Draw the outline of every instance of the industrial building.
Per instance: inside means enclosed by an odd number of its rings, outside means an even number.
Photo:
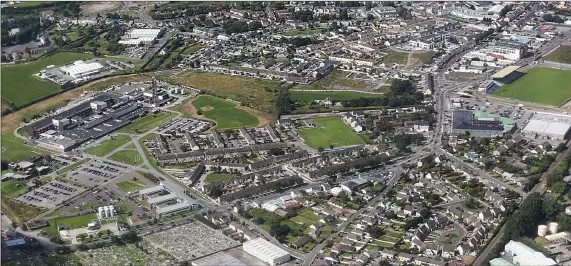
[[[131,31],[127,32],[123,39],[119,41],[120,44],[131,45],[138,45],[142,43],[145,44],[150,44],[158,38],[158,36],[164,31],[161,29],[132,29]]]
[[[506,254],[512,256],[512,263],[516,265],[523,266],[545,266],[558,265],[553,259],[547,257],[543,254],[531,248],[520,242],[514,241],[512,240],[505,245],[505,250]]]
[[[185,201],[170,205],[169,205],[165,207],[161,207],[156,209],[157,218],[162,218],[172,216],[181,213],[194,210],[199,208],[199,207],[198,203],[194,202],[192,203]]]
[[[525,54],[527,50],[527,45],[516,41],[499,41],[493,45],[491,49],[490,54],[494,55],[494,56],[509,60],[516,61],[522,58]]]
[[[104,92],[102,92],[69,108],[63,108],[57,111],[56,114],[42,119],[28,126],[27,127],[29,137],[35,140],[36,144],[41,147],[58,152],[65,152],[87,141],[97,139],[106,135],[128,124],[133,120],[146,114],[149,109],[140,105],[127,96],[120,96]]]
[[[172,201],[176,201],[178,198],[179,197],[175,194],[166,194],[168,195],[158,196],[159,197],[150,198],[147,202],[151,207],[152,208],[160,204],[166,203]]]
[[[524,73],[517,71],[522,67],[515,65],[514,66],[510,66],[506,67],[493,75],[492,76],[492,80],[496,82],[500,86],[511,83],[512,82],[521,77]]]
[[[569,129],[571,128],[571,116],[566,115],[554,114],[550,113],[536,112],[531,118],[525,127],[523,128],[522,132],[526,137],[536,139],[534,138],[543,139],[562,140],[566,139],[569,133]]]
[[[140,196],[142,200],[145,200],[148,196],[159,193],[165,191],[167,191],[165,187],[161,184],[161,185],[140,190],[139,193]]]
[[[75,79],[79,79],[88,77],[88,76],[100,73],[104,67],[100,63],[96,62],[90,63],[86,63],[83,61],[79,60],[70,65],[64,66],[58,69],[65,74],[70,76]]]
[[[221,266],[245,266],[247,265],[243,263],[237,259],[228,254],[224,252],[219,252],[214,254],[192,261],[192,265],[195,266],[210,266],[214,265]]]
[[[515,122],[511,119],[493,115],[487,113],[482,111],[473,111],[457,110],[453,112],[452,119],[452,133],[458,134],[462,134],[469,132],[471,136],[480,137],[486,137],[502,135],[507,132],[511,132],[515,126]]]
[[[290,261],[290,254],[277,246],[274,245],[266,240],[262,238],[256,238],[251,240],[250,240],[243,243],[243,247],[244,251],[253,256],[273,266],[281,264]]]

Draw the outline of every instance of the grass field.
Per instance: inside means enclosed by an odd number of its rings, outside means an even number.
[[[236,104],[228,101],[211,96],[203,95],[192,102],[193,106],[198,110],[203,112],[204,116],[210,119],[215,120],[217,124],[216,128],[220,130],[232,128],[237,128],[241,126],[250,127],[258,126],[259,120],[254,116],[243,110],[236,108]]]
[[[330,118],[315,119],[316,128],[298,130],[305,141],[305,143],[311,147],[316,148],[320,147],[327,148],[332,144],[336,147],[361,144],[365,144],[364,140],[357,135],[338,117],[334,117]]]
[[[176,113],[170,113],[150,114],[146,115],[145,117],[139,118],[135,120],[128,125],[118,130],[117,132],[130,133],[143,133],[148,131],[164,123],[170,119],[176,116]]]
[[[562,45],[544,57],[545,60],[550,61],[558,62],[562,63],[571,64],[571,45]]]
[[[325,90],[329,89],[334,86],[341,86],[353,88],[366,88],[367,84],[360,80],[351,79],[344,76],[342,70],[333,70],[328,74],[317,81],[309,85],[303,84],[296,85],[291,89],[300,90]]]
[[[301,102],[310,102],[313,100],[322,100],[329,96],[334,100],[339,101],[355,99],[362,98],[369,98],[380,97],[381,95],[348,91],[330,92],[308,91],[291,91],[290,95],[293,100]]]
[[[18,162],[24,160],[28,157],[33,156],[40,154],[46,154],[49,152],[33,148],[25,144],[23,140],[16,138],[13,133],[5,133],[1,135],[1,141],[2,149],[1,156],[3,160]]]
[[[87,224],[91,222],[92,220],[97,219],[97,217],[95,213],[90,214],[82,215],[70,217],[56,218],[50,220],[50,227],[54,226],[55,227],[59,224],[63,224],[68,225],[70,229],[74,229],[78,228],[87,227]]]
[[[196,72],[190,72],[186,74],[174,77],[165,77],[165,79],[172,82],[197,88],[203,90],[211,92],[223,98],[225,97],[239,101],[244,105],[253,107],[270,113],[275,112],[275,108],[274,99],[281,83],[273,81],[240,77],[214,73]]]
[[[437,52],[430,51],[429,52],[412,54],[412,58],[414,65],[418,66],[423,64],[429,61],[436,53]]]
[[[364,81],[355,79],[339,78],[340,79],[336,80],[335,85],[352,88],[366,88],[367,86],[367,85]]]
[[[19,7],[27,7],[36,6],[42,4],[46,4],[54,2],[55,1],[24,1],[26,2],[21,2],[17,4],[15,4],[12,6]]]
[[[206,46],[199,44],[194,44],[192,45],[187,47],[182,51],[181,55],[190,55],[195,53]]]
[[[144,187],[145,186],[137,182],[131,181],[124,181],[116,184],[116,186],[120,189],[125,192],[129,192],[138,190]]]
[[[79,60],[93,58],[90,54],[74,53],[69,53],[59,53],[41,60],[27,64],[6,65],[1,67],[2,75],[1,85],[2,89],[2,99],[8,102],[11,102],[18,107],[25,105],[33,101],[57,92],[60,90],[60,86],[50,81],[43,80],[33,75],[51,65],[59,66]]]
[[[307,29],[301,30],[295,29],[297,30],[292,30],[283,32],[282,35],[287,36],[304,36],[316,34],[322,32],[322,29]]]
[[[131,141],[130,137],[126,135],[114,135],[113,139],[108,139],[103,141],[96,145],[96,146],[85,149],[85,152],[92,155],[99,156],[104,156],[123,145]]]
[[[23,181],[15,180],[9,180],[1,183],[2,193],[2,194],[6,194],[11,197],[16,197],[23,193],[27,191],[27,186],[24,184],[28,181],[22,180]]]
[[[559,106],[566,102],[571,96],[571,71],[540,67],[535,67],[526,74],[515,81],[500,88],[493,93],[493,95],[529,102],[551,105],[555,106]]]
[[[230,174],[218,173],[211,173],[207,175],[205,179],[205,182],[212,183],[220,182],[221,181],[232,178],[234,176]]]
[[[137,151],[133,150],[121,150],[111,155],[109,158],[115,161],[132,165],[136,166],[141,164],[143,162],[142,161],[141,157]]]
[[[381,62],[387,64],[391,64],[395,63],[400,64],[406,64],[408,55],[408,53],[394,51],[389,49],[385,51],[384,51],[387,55],[382,58]]]

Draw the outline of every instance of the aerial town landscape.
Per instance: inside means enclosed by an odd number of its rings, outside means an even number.
[[[288,265],[319,266],[342,265],[385,266],[396,265],[459,266],[463,265],[520,266],[571,265],[571,11],[567,2],[486,1],[398,1],[129,2],[2,1],[1,22],[1,265],[188,265],[203,266]]]

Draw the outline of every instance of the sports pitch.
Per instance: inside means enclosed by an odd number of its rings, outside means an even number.
[[[571,71],[542,67],[536,67],[528,71],[525,75],[511,83],[504,86],[495,91],[492,95],[528,102],[557,106],[564,104],[571,96]]]
[[[220,130],[232,128],[237,128],[241,126],[250,127],[255,127],[259,123],[258,119],[246,111],[236,108],[236,104],[222,99],[206,95],[203,95],[192,102],[193,106],[204,114],[205,117],[216,121],[217,124],[216,128]]]
[[[352,145],[365,144],[364,140],[352,131],[350,127],[343,122],[340,118],[335,117],[331,118],[323,118],[314,120],[316,128],[298,130],[307,145],[313,148],[320,148],[318,147],[328,148],[332,144],[336,147]]]

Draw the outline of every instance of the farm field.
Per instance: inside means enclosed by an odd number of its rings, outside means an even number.
[[[207,175],[205,179],[205,182],[210,183],[214,183],[219,182],[224,180],[229,179],[233,177],[234,176],[230,174],[218,173],[211,173]]]
[[[550,61],[558,62],[562,63],[571,64],[571,45],[561,45],[561,46],[544,57],[545,60]]]
[[[332,144],[336,147],[352,145],[365,144],[364,140],[352,131],[350,127],[343,122],[341,118],[335,117],[330,118],[323,118],[314,120],[316,128],[304,129],[299,130],[300,135],[302,136],[306,144],[313,148],[318,148],[320,147],[327,148]]]
[[[571,96],[571,71],[541,67],[535,67],[518,79],[511,83],[503,86],[494,92],[493,95],[529,102],[551,105],[555,106],[559,106],[566,102]]]
[[[216,121],[217,125],[216,128],[220,130],[232,128],[237,128],[241,126],[250,127],[254,127],[258,125],[259,121],[256,117],[243,110],[236,108],[236,104],[228,101],[211,96],[203,95],[193,101],[192,104],[198,111],[201,111],[206,118]]]
[[[132,140],[131,139],[130,137],[126,135],[115,135],[114,134],[113,139],[108,139],[101,142],[95,146],[87,149],[85,149],[85,152],[92,155],[98,156],[102,156],[106,155],[112,151],[125,144]]]
[[[240,102],[244,105],[256,108],[266,112],[274,112],[275,108],[273,101],[280,86],[278,82],[259,79],[255,79],[214,73],[196,72],[194,71],[174,77],[165,77],[165,79],[174,83],[180,84],[193,87],[210,92],[222,98],[229,98]]]
[[[130,192],[138,190],[143,188],[145,186],[137,182],[131,181],[124,181],[116,184],[117,187],[121,190],[125,192]]]
[[[26,64],[7,65],[1,67],[2,75],[1,85],[2,89],[2,99],[6,102],[13,103],[17,108],[39,99],[60,91],[60,86],[50,81],[46,81],[33,75],[51,65],[59,66],[71,63],[77,60],[82,60],[92,58],[90,54],[64,52],[66,53],[59,53],[32,63]]]
[[[144,117],[136,119],[126,126],[118,130],[117,132],[128,133],[143,133],[148,131],[164,123],[170,119],[176,116],[176,113],[163,113],[155,115],[156,114],[149,114]]]
[[[334,100],[339,101],[356,99],[361,98],[370,98],[379,97],[382,95],[374,94],[364,93],[348,91],[328,92],[310,91],[291,91],[290,94],[292,99],[296,101],[303,102],[310,102],[313,100],[322,100],[329,96]]]
[[[109,157],[111,160],[136,166],[141,164],[142,160],[138,152],[134,150],[120,150]]]
[[[1,156],[3,160],[13,161],[18,162],[24,160],[28,157],[33,156],[40,154],[46,154],[49,152],[42,150],[34,148],[25,144],[23,140],[16,138],[13,133],[5,133],[1,135],[1,141],[2,147],[1,152]]]

